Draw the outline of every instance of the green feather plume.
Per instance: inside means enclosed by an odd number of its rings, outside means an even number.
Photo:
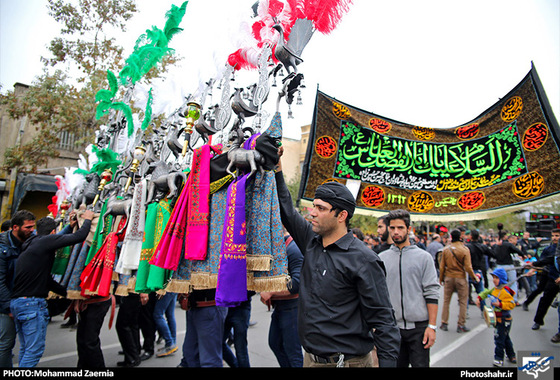
[[[174,50],[168,47],[170,39],[184,29],[178,27],[184,16],[188,2],[187,0],[179,7],[172,5],[171,9],[166,13],[167,20],[163,31],[154,26],[137,39],[133,53],[127,59],[123,68],[119,74],[120,83],[125,86],[130,81],[133,85],[160,62],[166,55],[171,54]]]
[[[100,176],[103,172],[103,171],[110,168],[114,174],[122,163],[118,158],[119,154],[112,150],[108,148],[100,149],[93,145],[93,152],[97,155],[98,161],[93,166],[90,171],[92,173],[96,173]]]
[[[101,176],[101,175],[105,169],[110,168],[114,174],[118,169],[118,167],[123,163],[118,158],[119,154],[108,148],[100,149],[94,145],[92,147],[93,154],[94,152],[97,157],[97,161],[92,167],[89,171],[82,169],[76,169],[73,174],[81,174],[85,176],[91,173],[96,173]]]
[[[147,128],[151,121],[152,115],[152,104],[153,100],[152,93],[152,89],[150,89],[149,92],[144,118],[141,127],[142,130],[145,130]]]
[[[186,7],[189,1],[186,1],[179,7],[172,5],[172,7],[166,14],[167,21],[164,30],[168,42],[177,34],[183,30],[182,28],[178,28],[186,11]]]
[[[175,35],[183,30],[179,25],[186,11],[187,0],[179,8],[174,4],[166,14],[167,20],[163,31],[154,26],[138,38],[135,44],[134,51],[125,61],[125,65],[119,74],[119,80],[111,70],[107,70],[107,77],[109,85],[109,89],[102,89],[97,92],[95,99],[98,104],[96,110],[96,119],[98,120],[109,113],[111,109],[117,110],[122,112],[127,120],[128,132],[128,138],[134,133],[134,127],[131,108],[126,104],[122,102],[114,102],[113,100],[118,90],[119,82],[123,85],[133,85],[161,61],[163,57],[175,51],[168,47],[169,42]],[[152,102],[151,88],[146,108],[145,117],[142,124],[142,129],[144,129],[150,124],[152,112],[151,106]]]
[[[134,133],[134,126],[132,112],[130,106],[123,102],[113,102],[113,99],[117,92],[118,88],[118,82],[116,76],[108,69],[107,74],[110,89],[101,89],[96,94],[95,99],[98,104],[96,108],[96,119],[98,120],[109,113],[111,109],[122,112],[127,121],[128,133],[128,138]]]
[[[114,98],[118,90],[118,81],[115,74],[110,70],[108,70],[107,73],[107,77],[109,85],[110,90]]]

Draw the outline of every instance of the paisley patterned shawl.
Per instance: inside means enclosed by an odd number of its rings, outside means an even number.
[[[248,284],[248,289],[259,292],[264,291],[281,291],[286,289],[286,284],[289,279],[287,258],[283,235],[283,229],[280,215],[275,176],[273,170],[265,170],[264,174],[258,173],[251,186],[247,186],[247,261],[249,273]],[[280,113],[276,113],[271,121],[269,128],[262,133],[278,139],[282,137],[282,123]]]

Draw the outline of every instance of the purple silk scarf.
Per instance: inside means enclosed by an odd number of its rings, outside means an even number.
[[[234,307],[247,300],[246,232],[245,207],[245,199],[246,183],[248,175],[243,175],[229,185],[228,189],[225,218],[223,231],[215,299],[218,306],[230,307]]]

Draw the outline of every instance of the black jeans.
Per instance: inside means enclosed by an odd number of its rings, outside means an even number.
[[[105,368],[103,353],[101,349],[101,344],[99,336],[102,325],[106,314],[111,306],[111,299],[101,302],[88,304],[86,309],[80,312],[80,316],[76,334],[78,357],[78,368]]]
[[[155,292],[151,292],[149,295],[149,300],[146,304],[141,306],[139,318],[139,327],[143,338],[143,342],[142,347],[145,352],[154,355],[154,350],[156,334],[156,325],[153,317],[153,313],[157,297]]]
[[[124,353],[124,362],[128,364],[138,364],[140,361],[140,339],[139,318],[141,311],[140,295],[138,294],[131,293],[124,297],[121,296],[119,310],[116,322],[116,331]]]
[[[528,305],[533,302],[533,301],[539,294],[543,292],[549,279],[547,274],[546,274],[539,276],[537,279],[537,288],[532,292],[531,293],[524,302],[524,304]]]
[[[401,339],[400,351],[397,363],[397,367],[429,367],[430,359],[430,349],[425,349],[422,342],[425,331],[428,325],[428,322],[422,323],[417,323],[415,329],[400,329]]]
[[[540,325],[544,325],[544,318],[550,306],[554,300],[560,289],[553,279],[549,278],[543,291],[543,294],[539,302],[536,313],[534,318],[534,322]]]

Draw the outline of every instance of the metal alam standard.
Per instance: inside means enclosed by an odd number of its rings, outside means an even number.
[[[437,129],[406,124],[353,107],[318,91],[300,191],[303,205],[312,201],[315,187],[326,181],[337,181],[346,185],[354,192],[358,206],[357,213],[379,215],[398,208],[408,209],[416,220],[446,221],[483,219],[520,209],[534,203],[549,201],[557,197],[560,190],[560,130],[534,66],[522,81],[498,102],[469,123],[453,128]]]
[[[67,168],[66,175],[57,177],[58,190],[49,209],[52,215],[63,226],[72,210],[92,209],[96,212],[89,238],[84,243],[59,251],[53,270],[68,291],[68,298],[81,302],[98,297],[156,291],[183,293],[198,289],[216,289],[216,304],[223,306],[237,305],[247,299],[247,291],[284,291],[289,277],[273,167],[256,149],[266,140],[276,156],[277,144],[282,137],[281,106],[285,102],[289,107],[303,85],[302,52],[315,33],[327,34],[334,30],[352,2],[347,0],[261,0],[252,7],[250,35],[239,36],[244,44],[229,55],[221,71],[182,102],[181,106],[158,123],[153,121],[152,102],[165,95],[151,89],[144,94],[145,103],[134,99],[145,76],[173,52],[174,36],[182,32],[181,23],[187,11],[187,0],[179,6],[173,5],[166,15],[166,24],[160,29],[154,25],[137,39],[134,50],[119,73],[107,72],[107,87],[96,94],[96,117],[107,122],[96,132],[96,142],[88,147],[78,162],[78,168]],[[270,120],[263,106],[281,71],[287,71],[276,97],[276,112]],[[246,70],[255,73],[255,83],[247,87],[236,84],[235,71]],[[210,104],[211,94],[218,92],[219,104]],[[135,107],[143,107],[142,112],[135,116]]]

